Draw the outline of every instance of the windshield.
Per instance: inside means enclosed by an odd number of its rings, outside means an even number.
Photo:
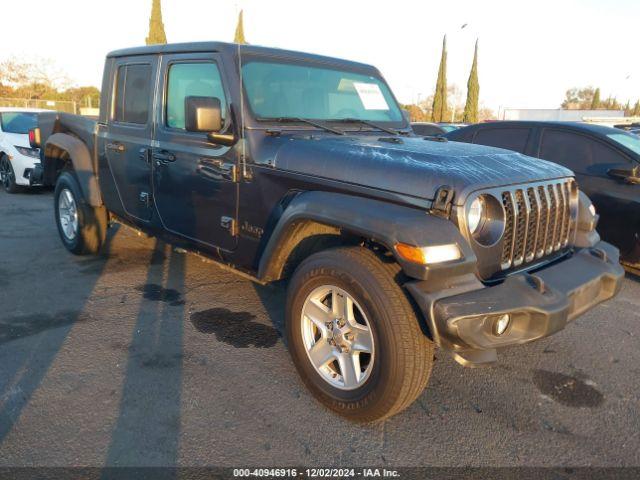
[[[403,116],[389,89],[381,78],[372,76],[326,68],[257,61],[253,61],[244,65],[242,70],[244,84],[250,106],[254,114],[261,119],[300,118],[324,121],[347,119],[354,119],[378,122],[403,122]]]
[[[28,134],[30,129],[36,128],[37,124],[37,114],[33,113],[11,112],[0,113],[0,120],[1,130],[6,133],[23,134]]]
[[[640,155],[640,137],[624,132],[617,133],[607,134],[607,137],[631,150],[636,154]]]

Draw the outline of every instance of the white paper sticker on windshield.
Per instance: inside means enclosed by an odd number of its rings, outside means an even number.
[[[389,107],[378,84],[354,82],[353,84],[366,111],[367,110],[389,110]]]

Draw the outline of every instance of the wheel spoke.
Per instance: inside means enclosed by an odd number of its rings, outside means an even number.
[[[326,324],[331,321],[331,313],[328,308],[315,299],[312,299],[305,304],[304,311],[304,315],[308,318],[324,333],[325,333],[327,329]]]
[[[65,203],[67,207],[71,209],[71,208],[73,205],[74,201],[70,191],[68,190],[64,190]]]
[[[338,355],[338,361],[343,381],[345,387],[352,387],[356,385],[360,376],[360,372],[356,371],[356,366],[354,362],[354,356],[350,353],[342,353]],[[359,368],[359,360],[358,362],[358,370]]]
[[[327,363],[335,358],[334,349],[323,337],[315,343],[309,352],[312,361],[316,367],[316,368],[320,368],[326,365]]]
[[[367,327],[359,326],[353,329],[352,332],[354,336],[353,349],[360,352],[371,353],[373,352],[373,341],[372,336],[370,331]]]
[[[347,298],[346,300],[344,293],[340,291],[336,288],[334,288],[331,293],[332,295],[332,312],[335,318],[345,318]]]

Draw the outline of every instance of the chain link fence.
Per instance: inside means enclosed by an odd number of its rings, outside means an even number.
[[[29,99],[4,98],[0,97],[0,107],[4,107],[35,108],[39,109],[52,110],[69,113],[76,114],[78,113],[78,106],[76,102],[72,101],[45,100]]]

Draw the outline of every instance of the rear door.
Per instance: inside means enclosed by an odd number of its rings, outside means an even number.
[[[608,175],[608,170],[616,166],[635,163],[632,159],[608,143],[591,136],[568,130],[545,128],[542,132],[538,157],[560,164],[574,171],[580,188],[590,197],[600,215],[598,230],[604,239],[616,245],[625,254],[634,248],[634,232],[638,227],[640,220],[637,210],[637,199],[640,194],[640,186],[627,183],[622,179],[617,179]]]
[[[207,246],[220,248],[227,251],[235,249],[237,240],[236,229],[238,185],[235,178],[236,166],[236,152],[229,147],[210,144],[205,133],[194,133],[185,131],[185,97],[190,96],[204,96],[220,98],[226,126],[229,124],[228,103],[229,96],[224,80],[223,67],[219,55],[212,53],[165,55],[162,59],[158,96],[162,101],[156,113],[157,125],[157,143],[152,150],[153,185],[154,201],[164,227],[173,233]]]
[[[113,89],[111,111],[105,140],[99,144],[104,145],[106,159],[115,181],[118,193],[127,216],[136,223],[145,223],[150,220],[152,211],[150,197],[151,190],[150,179],[151,168],[148,155],[153,137],[153,116],[154,96],[158,64],[157,56],[141,56],[117,59],[111,72]]]

